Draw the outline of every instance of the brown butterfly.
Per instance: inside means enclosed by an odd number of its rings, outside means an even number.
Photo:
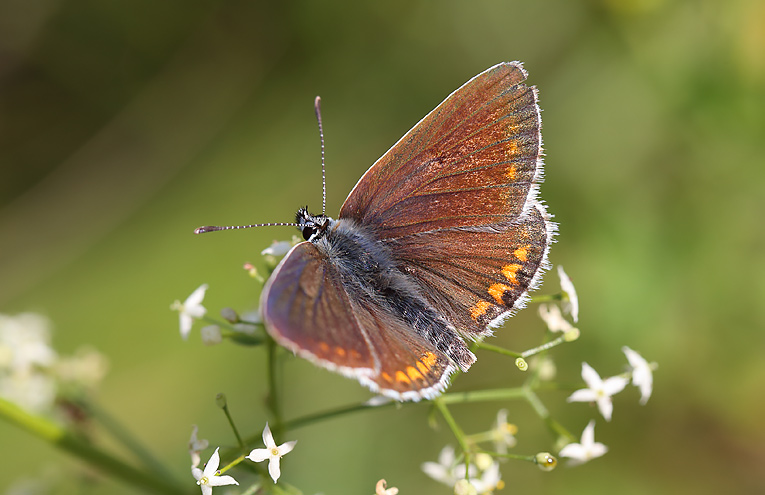
[[[358,380],[373,391],[400,401],[432,398],[445,390],[454,371],[467,371],[476,359],[465,342],[485,337],[528,299],[527,292],[538,285],[542,272],[548,268],[547,253],[556,229],[538,196],[538,185],[542,180],[541,120],[536,88],[522,84],[527,75],[520,62],[500,63],[466,82],[410,130],[362,176],[342,206],[337,220],[300,209],[295,220],[305,239],[287,254],[264,287],[261,300],[264,322],[270,335],[281,345],[316,364]]]

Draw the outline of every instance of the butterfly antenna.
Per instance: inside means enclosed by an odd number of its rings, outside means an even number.
[[[256,227],[279,226],[288,226],[299,227],[298,223],[288,223],[279,222],[275,223],[264,223],[247,225],[239,226],[205,226],[197,228],[194,231],[195,234],[199,234],[211,232],[215,231],[243,229]]]
[[[326,187],[325,164],[325,149],[323,129],[320,106],[321,100],[318,95],[315,99],[315,111],[319,129],[321,145],[321,155],[322,177],[323,200],[322,211],[323,217],[326,213]]]

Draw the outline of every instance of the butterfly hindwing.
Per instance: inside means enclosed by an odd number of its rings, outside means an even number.
[[[433,397],[445,388],[450,374],[457,369],[449,357],[430,342],[419,336],[402,320],[370,300],[348,292],[337,267],[317,246],[309,242],[304,242],[294,247],[281,262],[264,288],[262,306],[264,321],[269,332],[278,343],[301,356],[327,368],[357,379],[369,388],[399,400],[416,400],[423,397]]]

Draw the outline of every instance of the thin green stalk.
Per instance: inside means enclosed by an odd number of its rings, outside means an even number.
[[[0,417],[40,438],[77,457],[103,472],[147,492],[172,495],[187,495],[187,490],[160,476],[140,470],[95,447],[84,442],[70,433],[60,426],[42,417],[31,415],[14,404],[0,398]]]
[[[440,397],[433,400],[434,404],[444,418],[457,440],[466,456],[467,458],[469,455],[469,447],[467,443],[465,435],[451,414],[445,402],[443,402]],[[469,459],[467,459],[465,464],[469,463]]]
[[[508,388],[506,389],[494,389],[473,391],[450,393],[445,394],[437,399],[446,404],[471,402],[494,401],[513,399],[520,399],[526,397],[526,393],[523,388]]]
[[[477,348],[490,351],[516,358],[523,357],[523,354],[519,353],[497,346],[483,342],[479,342]]]
[[[277,384],[277,355],[278,347],[276,343],[273,339],[269,338],[267,343],[268,377],[269,393],[267,403],[273,418],[273,423],[271,428],[277,438],[280,437],[283,431],[283,418],[281,408],[281,404]]]

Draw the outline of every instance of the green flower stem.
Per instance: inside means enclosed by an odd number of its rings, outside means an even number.
[[[173,495],[187,495],[188,491],[163,477],[137,469],[103,451],[84,442],[79,438],[73,435],[60,426],[42,417],[31,415],[14,404],[0,398],[0,417],[40,438],[77,457],[105,473],[136,487],[145,492]]]
[[[283,419],[279,394],[277,386],[277,354],[279,348],[273,338],[268,338],[267,343],[268,377],[269,393],[267,400],[267,405],[271,412],[273,419],[273,423],[271,427],[275,437],[279,438],[283,432]]]
[[[511,399],[522,399],[527,397],[524,388],[508,388],[506,389],[494,389],[473,391],[450,393],[445,394],[436,399],[446,404],[473,402],[492,401],[497,401]]]
[[[552,302],[559,301],[563,300],[563,292],[559,293],[551,294],[532,296],[528,302],[534,304],[548,302]]]
[[[445,402],[441,400],[441,396],[433,400],[433,403],[440,412],[444,419],[446,421],[461,447],[466,457],[466,466],[470,461],[470,449],[465,435],[451,414]]]
[[[537,347],[528,350],[523,352],[520,356],[526,358],[538,354],[542,352],[550,349],[562,343],[566,342],[565,338],[562,334],[561,336],[551,341],[545,343]]]
[[[247,451],[247,447],[243,441],[228,408],[227,401],[222,408],[227,419],[237,440],[239,445],[243,451]],[[235,462],[237,463],[242,461],[240,460]],[[244,457],[242,455],[242,460]]]
[[[159,459],[154,456],[148,449],[139,442],[135,436],[128,431],[115,419],[96,404],[91,402],[79,401],[76,404],[97,420],[105,430],[109,433],[125,447],[129,451],[148,469],[157,475],[167,479],[172,479],[172,476]]]
[[[243,454],[238,457],[229,463],[224,467],[218,471],[220,475],[221,474],[225,473],[225,472],[234,467],[240,463],[245,459],[245,455]]]
[[[531,388],[525,387],[526,397],[531,406],[544,422],[548,428],[557,435],[566,437],[573,442],[577,441],[577,438],[575,437],[559,423],[551,417],[547,409],[536,394]]]
[[[498,458],[506,458],[510,459],[521,460],[531,462],[535,462],[535,455],[530,456],[526,455],[508,453],[504,454],[490,451],[481,451],[488,454],[489,454],[493,457]]]
[[[477,347],[480,349],[486,350],[509,356],[515,358],[524,357],[525,353],[521,354],[516,352],[505,349],[504,348],[483,342],[479,342],[481,343],[477,343]]]

